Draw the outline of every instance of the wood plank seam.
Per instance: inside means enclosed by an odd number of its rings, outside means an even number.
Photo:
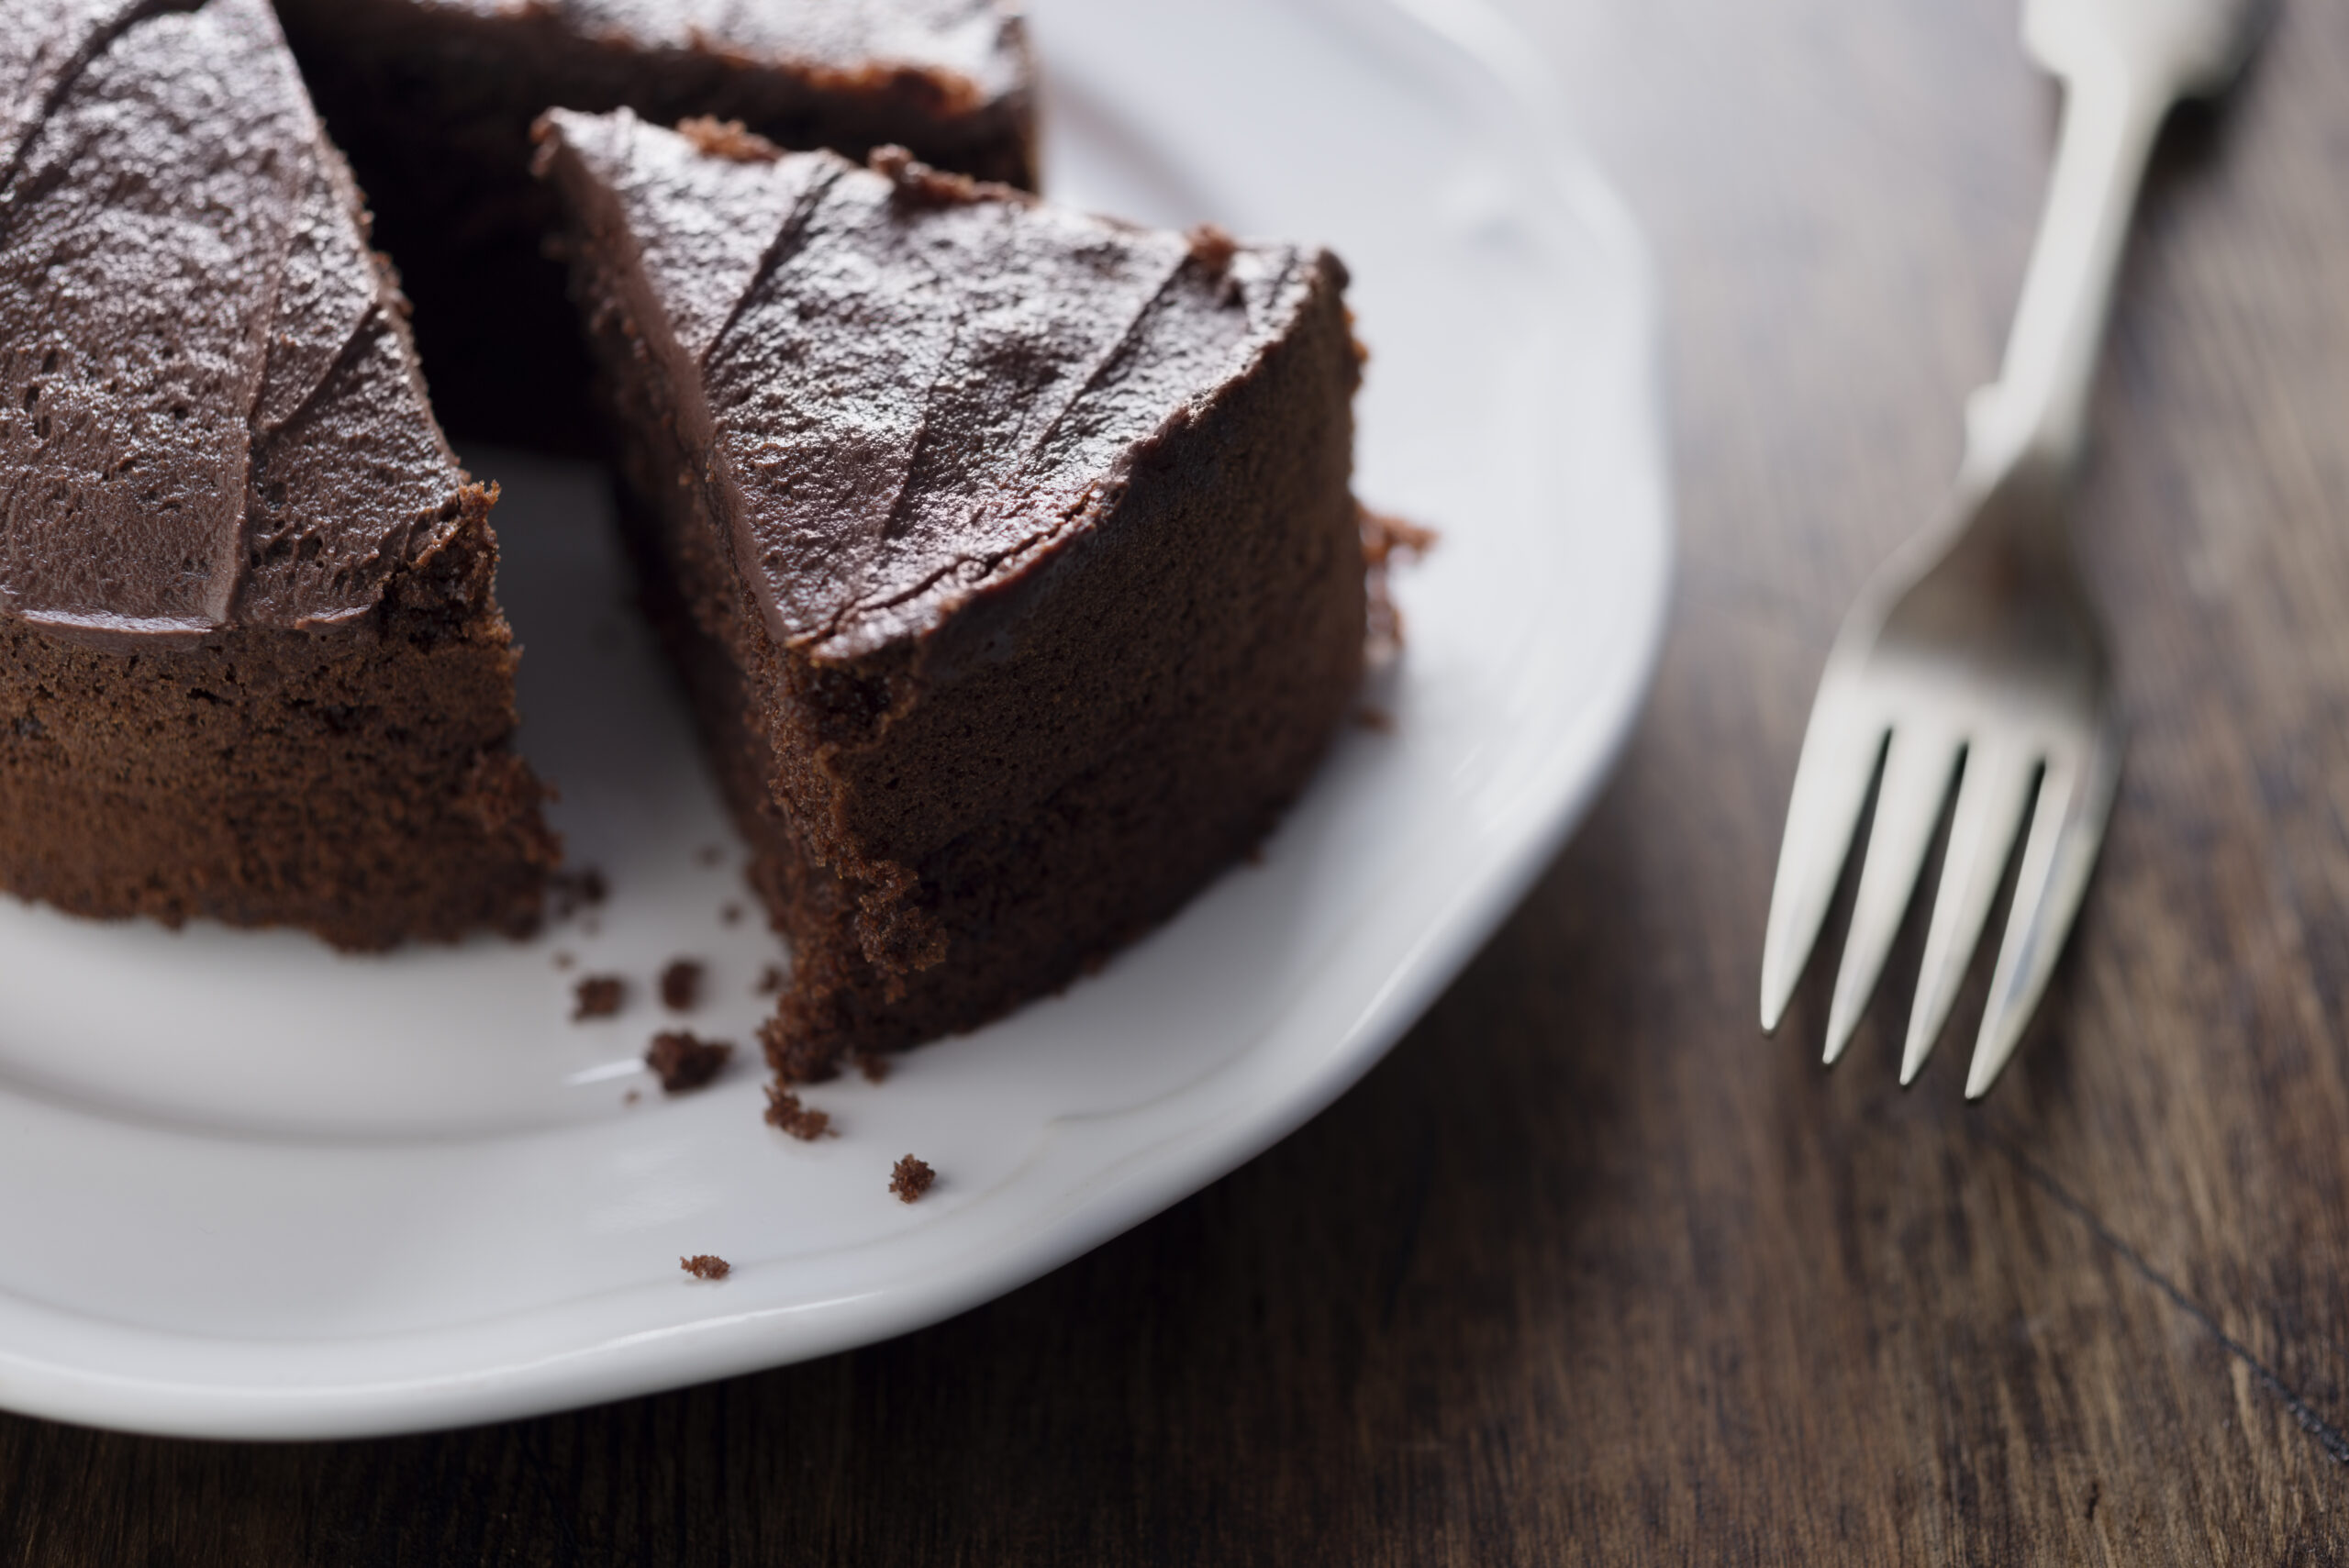
[[[2225,1351],[2243,1363],[2335,1462],[2349,1467],[2349,1436],[2327,1421],[2247,1347],[2226,1332],[2212,1314],[2199,1304],[2107,1225],[2007,1136],[1995,1130],[1981,1129],[1979,1135],[2014,1163],[2027,1179],[2081,1222],[2098,1242],[2113,1252],[2142,1278],[2154,1286],[2203,1329]]]

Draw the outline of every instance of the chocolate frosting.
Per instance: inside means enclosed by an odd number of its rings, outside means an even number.
[[[1047,206],[1006,187],[975,184],[879,156],[872,171],[823,152],[748,160],[703,152],[695,142],[620,114],[594,117],[557,111],[546,133],[607,193],[640,255],[651,300],[638,325],[698,377],[720,486],[729,493],[737,561],[778,640],[825,659],[852,660],[934,625],[956,606],[1032,566],[1119,493],[1134,452],[1169,424],[1184,421],[1286,332],[1319,280],[1343,282],[1328,254],[1154,231]]]
[[[498,20],[528,20],[635,50],[714,50],[743,62],[793,71],[831,86],[868,85],[876,73],[912,72],[931,77],[942,91],[949,111],[969,110],[1026,86],[1018,11],[1002,0],[415,0],[417,8]]]
[[[462,477],[432,418],[391,290],[367,250],[358,195],[321,130],[265,0],[5,0],[10,36],[0,39],[0,613],[114,648],[186,645],[234,626],[319,629],[361,620],[379,601],[386,577],[451,526]]]

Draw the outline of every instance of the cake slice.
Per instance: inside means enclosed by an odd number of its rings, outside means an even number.
[[[862,167],[837,157],[685,137],[618,115],[550,115],[540,166],[564,198],[574,282],[623,452],[625,511],[652,610],[681,665],[733,809],[757,851],[753,878],[795,958],[766,1048],[785,1080],[825,1076],[844,1058],[971,1028],[1062,984],[1167,915],[1264,835],[1307,779],[1358,684],[1364,629],[1364,571],[1351,493],[1351,400],[1359,374],[1337,261],[1327,253],[1152,231],[1048,207],[1012,189],[938,174],[892,151]]]
[[[265,0],[5,0],[0,57],[0,887],[83,914],[305,926],[346,949],[533,925],[556,846],[540,820],[540,789],[512,749],[516,649],[492,595],[494,492],[468,483],[433,421],[395,292],[368,250],[356,191],[319,127]]]
[[[446,420],[458,436],[579,450],[593,428],[583,393],[587,367],[558,266],[542,254],[553,204],[529,177],[530,124],[548,107],[604,111],[627,106],[664,126],[691,116],[736,122],[788,146],[832,148],[860,159],[878,144],[901,143],[938,166],[1027,185],[1035,179],[1030,65],[1019,17],[1000,0],[278,0],[279,12],[327,122],[376,208],[381,243],[396,258],[417,309],[416,331]]]

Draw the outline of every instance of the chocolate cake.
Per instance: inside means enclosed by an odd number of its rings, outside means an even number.
[[[516,650],[492,594],[494,490],[469,484],[433,422],[395,290],[369,252],[357,193],[319,126],[264,0],[6,0],[0,50],[0,887],[83,914],[305,926],[347,949],[534,924],[555,845],[540,820],[540,788],[512,750]]]
[[[1021,184],[1034,182],[1030,72],[1019,17],[997,0],[279,0],[279,11],[327,121],[376,207],[381,241],[398,261],[417,309],[417,330],[445,420],[462,438],[514,440],[575,450],[591,427],[582,395],[587,370],[558,267],[541,254],[552,205],[528,176],[530,123],[551,106],[598,112],[627,106],[664,126],[692,116],[735,122],[787,146],[832,148],[860,158],[877,144],[903,143],[934,164]]]
[[[847,1057],[969,1029],[1062,984],[1164,917],[1263,836],[1307,778],[1354,695],[1364,641],[1364,576],[1350,487],[1352,395],[1360,375],[1336,259],[1321,252],[1151,231],[1048,207],[1011,188],[938,174],[894,151],[863,168],[832,154],[707,147],[634,117],[557,112],[542,122],[542,169],[564,197],[576,299],[586,317],[621,454],[625,515],[653,616],[682,667],[729,799],[756,853],[751,874],[796,958],[765,1046],[785,1081],[826,1077]]]

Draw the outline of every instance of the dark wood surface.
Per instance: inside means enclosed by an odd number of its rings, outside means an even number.
[[[1940,496],[1956,461],[1959,400],[1993,365],[2036,214],[2055,99],[2021,60],[2009,0],[1517,0],[1653,239],[1666,278],[1685,567],[1657,694],[1615,784],[1523,908],[1395,1054],[1331,1112],[1232,1178],[1036,1285],[924,1334],[818,1363],[564,1417],[401,1441],[274,1448],[145,1440],[0,1417],[0,1564],[917,1562],[2311,1564],[2349,1562],[2349,6],[2296,0],[2235,102],[2172,128],[2134,254],[2079,522],[2088,575],[2111,623],[2134,736],[2118,813],[2076,942],[2024,1053],[1984,1108],[1960,1101],[1964,1051],[1946,1045],[1916,1091],[1894,1088],[1895,1035],[1917,933],[1849,1060],[1831,1075],[1816,1066],[1823,970],[1775,1043],[1753,1027],[1766,885],[1803,717],[1830,634],[1859,580]]]

